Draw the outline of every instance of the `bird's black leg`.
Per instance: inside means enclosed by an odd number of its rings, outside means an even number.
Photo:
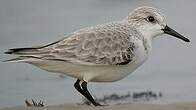
[[[79,82],[80,84],[80,80],[78,78],[77,80],[74,85],[74,86],[78,92],[80,92],[83,96],[83,92],[82,87],[81,89]]]
[[[101,106],[101,104],[97,103],[93,98],[89,92],[87,88],[87,82],[83,81],[81,85],[82,89],[84,93],[82,94],[95,106]]]
[[[80,83],[82,81],[78,79],[75,83],[74,86],[81,94],[85,97],[95,106],[101,106],[101,104],[97,103],[93,98],[89,92],[87,88],[87,82],[83,81],[80,87]]]

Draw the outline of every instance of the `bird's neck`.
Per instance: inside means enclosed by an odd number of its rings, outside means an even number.
[[[143,44],[145,49],[148,55],[151,51],[152,49],[152,39],[150,38],[151,39],[144,37],[143,40]]]
[[[149,28],[144,26],[140,26],[141,24],[136,23],[138,22],[131,22],[127,19],[123,20],[126,22],[128,22],[129,25],[133,27],[140,33],[141,33],[141,34],[143,37],[143,43],[144,47],[147,52],[147,54],[148,52],[149,54],[152,49],[152,41],[157,35],[158,34],[153,32],[153,31],[148,30]]]
[[[136,29],[142,34],[143,38],[143,43],[144,47],[147,52],[147,53],[151,53],[150,52],[152,49],[152,40],[153,40],[155,35],[152,33],[151,33],[148,31],[141,29]]]

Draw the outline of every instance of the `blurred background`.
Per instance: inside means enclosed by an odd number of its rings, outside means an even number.
[[[2,53],[10,48],[17,47],[25,47],[44,44],[57,40],[78,29],[102,23],[124,19],[130,11],[140,6],[146,5],[155,7],[161,10],[167,19],[168,25],[187,37],[192,41],[189,43],[185,43],[175,38],[166,35],[156,38],[153,43],[153,50],[150,57],[144,65],[143,65],[132,74],[120,81],[112,83],[89,83],[89,90],[97,97],[101,97],[105,94],[110,94],[111,92],[120,93],[127,93],[127,91],[133,92],[150,90],[163,93],[163,98],[148,102],[151,103],[170,103],[196,100],[196,66],[195,62],[196,50],[196,26],[195,24],[196,16],[195,12],[196,8],[196,0],[123,0],[0,0],[0,60],[2,61],[11,57]],[[47,105],[51,105],[67,103],[75,103],[81,101],[81,96],[73,87],[75,80],[69,77],[59,77],[59,74],[55,74],[47,72],[33,66],[26,64],[4,63],[0,61],[0,107],[6,107],[18,105],[24,105],[24,99],[30,99],[43,100]]]

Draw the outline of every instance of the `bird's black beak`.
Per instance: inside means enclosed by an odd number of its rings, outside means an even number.
[[[171,28],[166,25],[164,29],[162,29],[164,32],[165,33],[180,39],[186,41],[184,42],[189,42],[191,41],[187,38],[183,36]]]

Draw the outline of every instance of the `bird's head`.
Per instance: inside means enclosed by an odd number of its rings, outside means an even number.
[[[157,36],[165,33],[183,40],[186,42],[190,42],[189,39],[186,38],[174,30],[169,27],[166,22],[165,19],[160,13],[157,9],[150,7],[149,7],[143,6],[145,7],[140,7],[136,9],[129,14],[127,18],[128,22],[135,27],[146,37],[153,38]]]

